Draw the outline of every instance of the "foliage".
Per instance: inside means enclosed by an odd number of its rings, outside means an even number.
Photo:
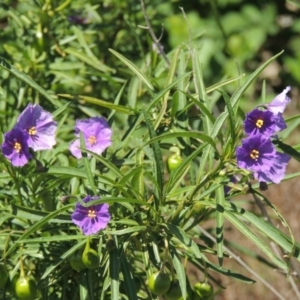
[[[146,11],[155,30],[160,27],[160,20],[164,18],[168,40],[162,39],[166,46],[162,56],[157,44],[148,37],[148,31],[136,25],[145,25],[144,13],[139,2],[118,0],[98,2],[91,0],[82,6],[82,1],[16,1],[12,6],[8,0],[1,4],[0,17],[3,21],[1,37],[5,42],[0,51],[1,80],[0,127],[3,134],[12,129],[20,113],[30,103],[38,103],[53,115],[58,124],[57,143],[54,149],[31,153],[34,157],[22,168],[15,167],[0,153],[0,202],[1,212],[0,251],[2,259],[10,274],[10,280],[3,290],[3,298],[14,299],[15,277],[35,278],[39,299],[130,299],[158,299],[148,288],[147,279],[159,271],[167,273],[174,284],[177,280],[184,299],[197,299],[198,293],[186,269],[187,264],[192,264],[203,273],[204,285],[215,285],[214,296],[223,288],[215,277],[216,273],[246,283],[254,283],[255,279],[222,266],[228,257],[228,248],[243,252],[242,244],[227,248],[225,222],[232,224],[264,254],[265,264],[289,273],[292,259],[300,261],[300,244],[296,242],[287,223],[270,200],[261,193],[250,172],[237,168],[235,152],[243,137],[242,123],[249,104],[244,103],[245,96],[254,86],[263,70],[279,59],[291,66],[298,57],[282,56],[282,52],[273,53],[269,59],[249,67],[247,63],[262,46],[268,36],[274,36],[280,32],[279,26],[273,26],[278,7],[274,4],[245,4],[237,11],[224,6],[239,7],[241,1],[212,1],[213,5],[201,19],[195,11],[199,4],[192,2],[185,12],[178,11],[179,1],[162,2],[157,0],[146,3]],[[72,156],[69,150],[70,142],[74,140],[75,120],[104,115],[112,129],[112,144],[101,156],[87,149],[80,135],[80,146],[83,156],[80,160]],[[111,216],[108,226],[97,234],[86,237],[72,221],[71,216],[78,202],[84,207],[108,203]],[[258,214],[244,208],[245,193],[268,207],[288,231],[283,232]],[[299,160],[300,154],[294,148],[277,139],[274,143],[282,151]],[[174,168],[167,168],[167,160],[175,154],[179,161]],[[291,131],[299,125],[299,119],[295,116],[287,121]],[[234,56],[239,58],[240,72],[247,71],[247,75],[237,72],[233,66]],[[278,255],[269,244],[270,240],[278,245],[284,255]],[[87,195],[98,196],[90,204],[82,201]],[[299,71],[291,67],[291,78],[296,80]],[[231,183],[231,177],[236,174],[240,175],[238,183]],[[200,7],[210,7],[207,1],[202,1]],[[284,180],[300,175],[296,173],[288,176]],[[267,97],[263,84],[263,101]],[[296,21],[292,31],[296,32],[298,26]],[[228,194],[224,189],[226,186],[231,188]]]

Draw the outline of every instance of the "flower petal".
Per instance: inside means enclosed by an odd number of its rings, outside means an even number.
[[[289,85],[285,90],[274,98],[268,106],[268,110],[274,113],[274,114],[283,113],[287,104],[290,102],[290,98],[286,95],[290,90],[291,88]]]
[[[110,220],[111,217],[109,213],[109,205],[105,203],[101,204],[93,205],[86,207],[81,205],[81,203],[77,203],[74,213],[71,216],[72,222],[81,228],[84,234],[87,235],[95,234],[99,231],[105,228]],[[99,199],[101,197],[97,196],[92,197],[88,195],[82,200],[86,203],[93,200]]]

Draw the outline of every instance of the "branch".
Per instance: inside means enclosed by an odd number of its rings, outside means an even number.
[[[169,67],[170,65],[170,61],[165,53],[163,49],[163,47],[160,42],[160,40],[162,36],[158,39],[157,39],[156,35],[155,35],[149,20],[145,7],[144,1],[142,0],[141,1],[141,5],[144,16],[147,26],[148,27],[141,27],[148,30],[151,37],[158,51],[158,52],[164,59],[168,65]]]

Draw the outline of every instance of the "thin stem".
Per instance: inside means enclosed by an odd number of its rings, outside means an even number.
[[[224,245],[223,246],[224,250],[235,260],[244,268],[255,277],[260,281],[272,292],[273,292],[279,299],[284,300],[286,299],[271,285],[266,281],[250,267],[238,256],[234,254],[231,250]],[[199,230],[206,236],[216,243],[217,242],[215,238],[211,235],[204,229],[200,226],[198,226]]]
[[[261,211],[264,217],[268,222],[274,226],[274,225],[267,211],[264,206],[263,202],[261,200],[255,193],[252,194],[257,205]],[[300,298],[300,294],[299,289],[298,289],[293,277],[289,274],[288,275],[288,279],[292,287],[298,298],[299,300]],[[271,246],[274,252],[278,254],[280,257],[280,253],[278,252],[281,252],[281,255],[284,255],[284,252],[281,247],[273,243],[271,243]],[[298,279],[300,276],[300,274],[298,273],[294,263],[292,260],[289,261],[291,269],[296,272]]]
[[[151,37],[157,49],[159,54],[161,55],[168,65],[169,66],[171,65],[170,61],[166,55],[160,42],[161,36],[158,40],[156,36],[157,35],[155,35],[149,20],[145,7],[144,1],[142,0],[141,1],[141,5],[145,20],[147,25],[146,29],[148,30]]]

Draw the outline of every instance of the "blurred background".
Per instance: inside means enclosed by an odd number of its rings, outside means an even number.
[[[147,29],[140,1],[134,0],[105,0],[101,1],[89,0],[85,1],[77,0],[25,0],[21,1],[2,0],[0,4],[0,56],[20,70],[27,74],[45,89],[54,95],[60,93],[87,95],[113,102],[123,85],[129,81],[128,85],[139,84],[131,78],[131,73],[109,52],[109,48],[116,50],[137,65],[142,67],[147,75],[152,78],[156,88],[160,89],[160,76],[166,76],[164,72],[159,72],[156,63],[154,68],[155,55],[163,70],[167,67],[158,55]],[[178,45],[187,49],[192,45],[200,50],[204,80],[206,87],[227,79],[252,72],[268,59],[283,50],[283,54],[266,68],[255,83],[247,91],[241,104],[246,113],[263,100],[261,96],[263,81],[266,85],[266,101],[270,101],[287,86],[293,87],[290,93],[292,101],[285,111],[285,118],[299,114],[300,44],[300,1],[228,0],[201,0],[179,1],[145,0],[145,6],[150,23],[166,54],[171,53]],[[0,130],[5,133],[15,122],[15,112],[29,102],[42,102],[45,109],[53,110],[52,104],[46,101],[34,90],[9,74],[5,69],[0,69]],[[297,179],[282,182],[279,186],[271,186],[266,194],[289,223],[298,241],[300,240],[299,225],[300,205],[300,186]],[[219,282],[226,287],[215,299],[279,299],[259,281],[254,285],[247,285],[226,277],[218,277]],[[242,258],[287,299],[295,299],[290,285],[285,276],[247,256]],[[243,246],[249,250],[252,256],[259,255],[257,248],[227,224],[225,235],[231,242],[241,243],[245,239]],[[120,100],[124,104],[148,100],[146,93],[128,94],[126,88]],[[88,108],[83,105],[70,105],[70,124],[82,114],[89,114]],[[285,134],[286,143],[296,145],[300,143],[299,130],[294,128]],[[246,271],[233,261],[225,265],[247,276]],[[299,171],[299,163],[293,160],[289,165],[288,173]],[[238,86],[238,82],[221,88],[231,95]],[[119,119],[120,127],[125,126],[126,120]],[[102,115],[109,113],[103,109]],[[278,226],[282,226],[278,220]]]

